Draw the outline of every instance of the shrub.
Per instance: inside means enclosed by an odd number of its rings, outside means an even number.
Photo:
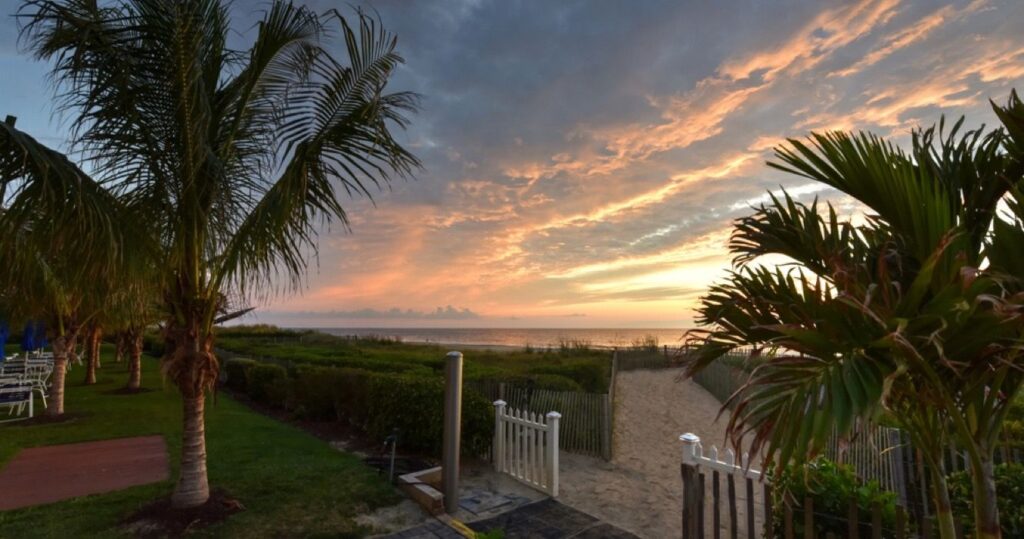
[[[561,375],[553,374],[513,374],[509,375],[491,375],[473,379],[489,382],[493,381],[506,383],[507,385],[519,387],[532,387],[536,389],[559,391],[584,392],[583,387],[573,379]]]
[[[441,379],[395,375],[375,375],[370,377],[366,431],[373,437],[382,439],[397,428],[399,432],[399,445],[426,452],[436,456],[440,456],[443,433],[444,385]],[[462,415],[462,454],[479,457],[489,448],[493,435],[493,405],[477,392],[467,388],[463,392]]]
[[[794,522],[804,522],[803,502],[810,497],[813,501],[816,538],[831,533],[841,537],[848,534],[848,515],[851,500],[856,500],[858,508],[860,536],[871,536],[871,512],[876,504],[881,507],[883,527],[890,530],[895,528],[896,495],[882,490],[877,481],[861,482],[851,467],[833,462],[824,458],[819,458],[802,467],[789,466],[776,478],[772,478],[773,486],[772,497],[774,526],[776,530],[783,530],[784,500],[789,499],[792,505]],[[796,526],[796,537],[803,537],[803,526]]]
[[[246,393],[255,401],[281,408],[285,403],[287,392],[287,372],[285,368],[279,365],[266,363],[256,363],[247,369]]]
[[[1024,464],[1002,464],[994,467],[997,497],[997,504],[1002,532],[1004,537],[1024,537]],[[948,481],[950,496],[954,517],[960,520],[967,529],[974,529],[973,489],[970,477],[967,472],[959,472],[949,476]]]
[[[409,450],[425,452],[435,456],[440,456],[443,430],[444,383],[440,377],[374,372],[359,369],[315,367],[299,367],[290,382],[287,399],[288,407],[296,416],[314,419],[335,419],[346,422],[363,431],[372,438],[381,440],[397,428],[399,432],[399,448],[404,451]],[[476,391],[466,388],[463,393],[462,450],[468,456],[480,456],[488,450],[493,436],[493,405]]]
[[[592,362],[588,363],[580,362],[560,365],[556,364],[539,366],[531,370],[531,374],[544,374],[555,375],[575,381],[584,391],[592,393],[602,393],[607,390],[608,376],[606,366]]]
[[[257,363],[249,359],[239,358],[230,359],[223,363],[223,370],[225,378],[225,385],[237,391],[244,392],[247,390],[248,370]]]

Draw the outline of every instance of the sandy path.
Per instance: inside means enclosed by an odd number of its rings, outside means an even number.
[[[663,538],[681,536],[682,487],[680,475],[681,446],[678,438],[681,433],[691,432],[699,435],[705,448],[724,445],[726,417],[715,420],[721,405],[713,396],[692,381],[677,381],[679,370],[644,370],[621,372],[618,376],[615,412],[614,456],[612,462],[561,452],[560,501],[644,537]],[[742,487],[738,485],[738,500],[744,500]],[[706,498],[710,502],[711,497],[709,476]],[[745,528],[741,523],[739,530],[742,536]],[[741,511],[739,517],[742,523],[745,512]],[[710,526],[710,511],[706,519]]]

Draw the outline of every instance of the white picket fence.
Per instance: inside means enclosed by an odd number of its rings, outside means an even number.
[[[559,421],[562,415],[554,411],[548,413],[544,416],[533,412],[508,408],[505,400],[494,401],[495,411],[495,435],[493,449],[495,469],[554,497],[558,496],[559,482],[558,476],[559,464]]]

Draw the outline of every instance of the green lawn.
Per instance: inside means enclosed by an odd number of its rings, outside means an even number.
[[[199,531],[198,536],[235,537],[359,537],[371,530],[360,529],[352,520],[357,514],[400,501],[400,495],[357,457],[335,451],[325,443],[300,430],[258,414],[223,394],[206,407],[210,486],[224,488],[248,509],[232,516],[226,521]],[[155,359],[143,359],[144,386],[155,391],[132,395],[110,394],[127,380],[126,366],[113,363],[107,348],[97,386],[83,386],[84,368],[76,367],[69,375],[65,411],[76,416],[73,420],[59,424],[28,426],[0,425],[0,466],[26,447],[143,435],[160,434],[166,438],[171,456],[171,481],[10,512],[0,512],[0,537],[107,537],[120,535],[119,522],[142,506],[171,492],[178,463],[181,423],[180,399],[174,387],[163,387]]]

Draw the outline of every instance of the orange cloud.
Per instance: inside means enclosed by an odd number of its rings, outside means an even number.
[[[733,80],[746,79],[760,72],[764,81],[772,81],[781,73],[793,74],[813,68],[835,51],[870,33],[876,27],[886,24],[895,15],[899,0],[862,0],[856,3],[832,10],[825,10],[779,47],[765,52],[759,52],[745,58],[726,62],[718,70],[720,75]]]
[[[977,11],[986,4],[986,0],[976,0],[963,9],[957,11],[954,6],[946,6],[919,21],[892,34],[883,40],[883,44],[854,64],[844,69],[829,74],[830,77],[845,77],[861,71],[888,57],[897,51],[921,40],[928,36],[932,31],[953,20],[959,19]]]

